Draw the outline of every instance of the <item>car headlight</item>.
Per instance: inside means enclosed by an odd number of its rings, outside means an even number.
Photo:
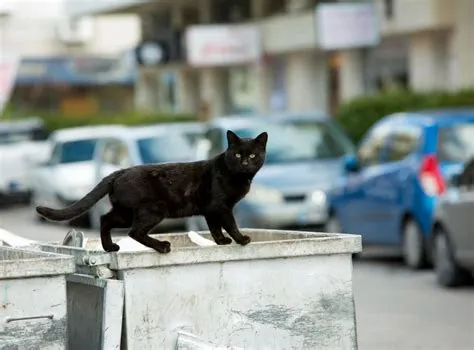
[[[283,202],[283,196],[281,192],[275,189],[258,185],[252,185],[251,189],[245,198],[250,201],[260,204],[275,204]]]
[[[327,196],[324,190],[316,190],[312,192],[309,198],[311,203],[320,206],[325,206],[327,203]]]

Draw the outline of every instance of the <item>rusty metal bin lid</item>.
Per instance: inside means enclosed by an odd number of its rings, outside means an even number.
[[[122,270],[135,268],[216,262],[262,259],[281,258],[316,255],[350,254],[362,251],[361,235],[277,230],[257,229],[241,229],[242,233],[248,235],[252,238],[252,242],[246,246],[241,246],[234,243],[222,246],[200,246],[191,241],[187,233],[159,234],[152,236],[158,239],[171,241],[171,252],[167,254],[160,254],[151,249],[142,249],[134,251],[126,250],[111,253],[107,253],[102,250],[100,239],[89,239],[84,248],[70,247],[55,245],[43,245],[42,249],[47,251],[73,255],[77,264],[90,266],[97,265],[106,265],[113,270]],[[208,231],[202,231],[198,233],[208,239],[212,239]],[[114,237],[114,242],[119,242],[122,237]]]
[[[8,247],[0,246],[0,280],[4,279],[58,275],[74,273],[76,269],[73,257],[65,255],[56,254],[33,250]]]

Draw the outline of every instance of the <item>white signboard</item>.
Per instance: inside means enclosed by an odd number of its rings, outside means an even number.
[[[13,55],[9,55],[0,52],[0,114],[2,112],[9,99],[14,86],[16,77],[19,67],[20,62],[19,57]]]
[[[254,25],[200,25],[189,27],[186,32],[187,62],[192,66],[219,66],[236,64],[254,62],[260,59],[262,55],[262,48],[259,28]]]
[[[335,4],[321,4],[316,7],[316,34],[321,48],[325,50],[339,50],[344,49],[368,47],[377,45],[380,40],[380,32],[379,23],[374,5],[369,3],[337,3]]]

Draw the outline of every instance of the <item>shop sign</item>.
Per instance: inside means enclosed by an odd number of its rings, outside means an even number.
[[[375,6],[370,3],[335,3],[333,4],[321,4],[316,7],[316,12],[315,16],[316,24],[316,35],[320,48],[326,50],[339,50],[377,46],[380,41],[380,28]]]
[[[189,27],[186,32],[186,50],[188,63],[192,66],[216,66],[231,65],[254,62],[259,60],[262,56],[262,47],[259,27],[255,25],[199,25]]]

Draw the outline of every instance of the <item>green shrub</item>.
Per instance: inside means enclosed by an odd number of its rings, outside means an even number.
[[[348,134],[354,142],[358,142],[368,129],[376,122],[383,117],[395,113],[399,112],[438,108],[463,107],[474,107],[474,90],[463,90],[455,92],[447,92],[439,91],[427,93],[420,93],[409,91],[400,91],[386,92],[373,95],[369,95],[354,99],[341,105],[336,113],[337,120],[345,129]]]
[[[155,113],[136,112],[120,114],[104,114],[104,113],[81,115],[68,115],[58,112],[54,113],[50,112],[32,111],[27,111],[20,114],[10,113],[5,113],[6,119],[26,118],[32,116],[37,116],[42,118],[47,129],[51,131],[64,128],[70,127],[94,125],[105,124],[143,125],[160,123],[173,122],[196,121],[196,116],[189,114]]]

